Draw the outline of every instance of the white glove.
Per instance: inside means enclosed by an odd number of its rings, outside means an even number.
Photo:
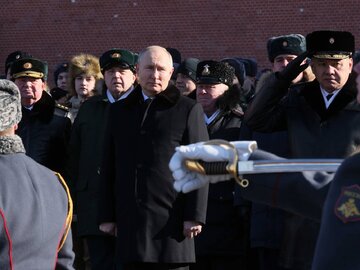
[[[220,162],[224,161],[229,162],[234,159],[234,150],[228,146],[220,144],[216,141],[211,141],[207,142],[202,142],[185,146],[180,146],[175,149],[176,151],[170,161],[169,166],[173,173],[174,180],[174,187],[177,191],[186,193],[202,187],[208,183],[215,183],[233,178],[233,176],[229,174],[219,175],[202,175],[202,174],[190,171],[185,167],[184,162],[186,160],[201,160],[207,162]],[[239,160],[247,160],[252,151],[258,147],[255,141],[243,141],[241,142],[231,142],[236,148]]]

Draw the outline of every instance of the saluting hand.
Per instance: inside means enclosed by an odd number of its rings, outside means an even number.
[[[298,56],[287,65],[282,71],[277,73],[278,78],[282,80],[290,82],[292,81],[302,72],[309,66],[309,62],[307,58],[312,54],[306,51]]]

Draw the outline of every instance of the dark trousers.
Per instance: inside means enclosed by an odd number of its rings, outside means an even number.
[[[214,256],[211,255],[207,256],[201,256],[196,257],[196,263],[190,266],[190,270],[243,270],[247,269],[246,266],[246,259],[242,256]]]
[[[124,270],[189,270],[189,268],[188,264],[170,263],[126,263],[128,264],[124,264],[122,268]]]
[[[89,236],[85,237],[88,247],[91,265],[92,270],[115,270],[115,256],[116,238],[112,236],[97,236]]]
[[[251,270],[285,270],[285,268],[280,267],[279,264],[279,256],[280,252],[279,249],[275,249],[260,247],[256,248],[252,248],[252,255],[253,253],[252,261],[252,265]]]

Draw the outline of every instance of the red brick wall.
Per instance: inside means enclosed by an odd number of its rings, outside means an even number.
[[[120,47],[138,51],[147,46],[155,44],[178,48],[184,57],[197,57],[201,59],[219,59],[230,56],[255,57],[258,61],[260,67],[269,67],[266,55],[266,41],[270,36],[292,33],[306,34],[314,30],[327,29],[352,31],[356,38],[357,49],[360,47],[360,31],[359,27],[360,11],[358,0],[290,0],[286,1],[272,0],[184,0],[180,1],[170,0],[107,0],[103,1],[85,0],[20,0],[16,1],[3,1],[0,10],[1,29],[0,36],[0,73],[3,73],[6,56],[14,50],[23,50],[49,62],[49,84],[53,85],[53,69],[56,64],[68,59],[73,55],[82,52],[92,53],[97,56],[109,48]]]

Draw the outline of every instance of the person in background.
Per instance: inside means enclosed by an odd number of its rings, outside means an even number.
[[[84,101],[93,96],[99,94],[96,86],[97,82],[103,78],[100,70],[99,59],[93,55],[87,54],[79,54],[72,58],[69,64],[69,75],[68,79],[71,98],[69,100],[70,116],[73,123],[77,115],[78,111],[80,107]]]
[[[236,184],[234,180],[211,185],[209,188],[206,222],[201,234],[195,239],[196,263],[190,267],[193,270],[204,270],[211,269],[215,270],[246,269],[247,265],[248,245],[250,221],[250,204],[246,202],[242,205],[234,206],[234,190]],[[196,74],[197,80],[196,101],[202,105],[204,112],[204,120],[207,126],[210,139],[237,140],[239,136],[240,128],[243,116],[243,112],[239,104],[239,99],[240,93],[237,85],[233,85],[235,76],[235,70],[228,63],[209,60],[198,63]]]
[[[67,180],[69,184],[75,203],[75,211],[77,218],[76,234],[80,237],[85,239],[88,248],[92,270],[113,270],[115,266],[115,237],[104,233],[99,230],[98,221],[98,213],[102,210],[99,208],[101,163],[102,159],[104,125],[107,117],[106,113],[110,104],[127,97],[134,88],[133,85],[135,81],[135,58],[131,51],[120,49],[112,49],[103,53],[100,59],[100,65],[101,71],[104,77],[105,87],[102,95],[90,97],[81,107],[75,120],[73,127],[69,145],[69,154],[67,170],[68,176]]]
[[[243,63],[245,70],[245,77],[244,81],[242,85],[242,95],[240,96],[243,96],[245,100],[244,103],[247,104],[250,102],[253,97],[255,92],[256,82],[256,78],[258,67],[257,61],[253,58],[249,58],[237,57],[236,59],[242,63]]]
[[[356,102],[356,92],[354,78],[351,74],[353,66],[353,56],[355,43],[354,37],[350,32],[328,31],[316,31],[306,35],[306,52],[296,57],[281,71],[271,74],[266,83],[258,92],[245,113],[244,121],[252,130],[260,132],[270,132],[284,130],[288,131],[290,153],[292,158],[344,158],[354,153],[359,147],[360,122],[359,106]],[[287,245],[293,244],[293,249],[288,246],[286,260],[283,265],[287,269],[310,269],[317,239],[319,230],[319,224],[300,216],[294,216],[292,222],[293,226],[288,235]],[[308,67],[308,56],[311,60],[311,67],[316,79],[310,82],[295,84],[291,83]]]
[[[54,72],[54,75],[55,87],[50,90],[51,95],[55,100],[58,103],[65,106],[68,106],[69,93],[68,88],[68,70],[69,64],[66,62],[59,64],[56,68]]]
[[[182,61],[182,57],[181,53],[178,49],[170,47],[166,47],[166,49],[170,54],[172,56],[173,64],[174,71],[171,78],[171,82],[174,83],[175,83],[176,79],[177,68],[178,68]]]
[[[48,67],[46,62],[33,58],[20,58],[11,64],[11,77],[20,90],[22,109],[22,118],[15,133],[22,138],[24,146],[26,150],[26,154],[41,164],[57,172],[63,173],[65,166],[67,144],[70,136],[71,124],[70,120],[67,116],[69,112],[62,106],[58,106],[47,92],[47,79]]]
[[[180,90],[181,94],[189,97],[193,99],[196,99],[196,72],[197,64],[199,63],[199,59],[195,58],[187,58],[179,65],[177,69],[176,80],[176,87]]]
[[[292,224],[292,214],[287,213],[280,209],[275,209],[263,204],[256,203],[252,203],[251,228],[251,234],[250,234],[253,268],[261,270],[282,269],[282,260],[287,256],[286,253],[290,244],[287,234],[291,231],[294,224]],[[299,34],[288,34],[269,38],[267,42],[267,50],[268,58],[272,66],[272,70],[263,74],[256,86],[255,93],[267,85],[267,80],[276,72],[280,72],[295,58],[306,51],[306,42],[305,37]],[[288,142],[288,136],[287,131],[280,131],[268,133],[264,133],[253,131],[243,123],[240,133],[240,140],[256,140],[258,144],[259,148],[283,157],[290,157],[290,152]],[[292,83],[305,82],[305,77],[302,72]],[[236,196],[242,203],[242,198],[240,194],[240,187],[236,187]]]

